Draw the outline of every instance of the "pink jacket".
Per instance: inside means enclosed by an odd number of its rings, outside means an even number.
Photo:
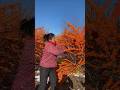
[[[40,66],[48,68],[52,68],[57,66],[57,62],[56,59],[57,59],[57,55],[61,54],[61,52],[62,54],[64,50],[59,46],[54,44],[51,42],[46,42],[45,44],[45,48],[44,48],[42,57],[40,61]]]

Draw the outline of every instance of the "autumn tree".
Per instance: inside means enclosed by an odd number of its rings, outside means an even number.
[[[16,4],[1,4],[0,2],[0,89],[2,90],[6,89],[10,89],[13,82],[15,76],[17,72],[17,67],[18,69],[19,62],[21,59],[21,54],[23,49],[24,43],[23,45],[23,41],[21,37],[20,28],[19,29],[21,20],[20,16],[21,12],[20,14],[19,6]],[[6,15],[6,13],[9,9],[11,11],[9,16],[7,13]]]
[[[118,17],[117,17],[119,13],[116,12],[114,8],[109,12],[107,11],[109,8],[113,0],[106,0],[104,4],[102,5],[98,5],[93,2],[94,1],[88,0],[86,2],[88,7],[89,7],[86,11],[86,24],[87,22],[86,29],[86,34],[87,32],[86,38],[87,42],[86,40],[86,77],[87,82],[86,87],[90,89],[89,90],[99,89],[104,90],[108,89],[113,90],[118,90],[119,86],[119,81],[118,77],[120,72],[119,73],[119,69],[120,67],[118,66],[119,60],[118,62],[119,58],[118,55],[120,48],[119,44],[120,36],[118,32],[119,30],[119,26]],[[117,9],[120,5],[118,4],[115,4],[115,9],[117,6]],[[115,0],[118,2],[119,3],[119,0]]]
[[[42,55],[42,51],[44,47],[44,42],[43,37],[45,33],[45,30],[43,28],[39,28],[35,30],[35,59],[36,61],[35,62],[36,64],[40,62],[39,61]]]
[[[85,42],[84,33],[84,29],[80,28],[81,27],[76,27],[70,23],[68,22],[67,24],[68,28],[66,28],[62,34],[56,36],[56,43],[60,44],[59,45],[64,47],[65,49],[65,53],[61,55],[61,56],[58,61],[59,64],[58,65],[57,74],[58,78],[58,82],[63,83],[65,79],[64,76],[74,75],[78,75],[82,74],[84,76],[85,71],[84,73],[85,66],[84,68],[85,62],[85,57],[84,50]],[[44,48],[44,45],[43,36],[46,32],[43,28],[39,28],[35,30],[35,53],[36,63],[38,63],[41,57],[43,48]]]
[[[64,76],[75,75],[79,75],[80,73],[84,74],[84,68],[85,70],[84,63],[85,65],[85,60],[84,45],[85,47],[84,29],[79,28],[81,27],[76,27],[72,24],[69,21],[67,24],[68,28],[66,28],[62,34],[57,38],[57,42],[58,42],[63,46],[65,47],[65,57],[61,59],[61,62],[59,63],[57,71],[58,72],[57,76],[58,74],[58,80],[59,78],[58,82],[60,82],[64,81]]]

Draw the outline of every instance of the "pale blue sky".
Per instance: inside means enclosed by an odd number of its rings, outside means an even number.
[[[72,23],[80,26],[84,26],[85,20],[85,0],[34,0],[36,1],[35,4],[35,26],[36,28],[43,27],[49,32],[51,32],[57,34],[61,33],[66,25],[65,23],[68,21]]]

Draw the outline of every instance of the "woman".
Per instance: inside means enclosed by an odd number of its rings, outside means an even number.
[[[39,85],[38,90],[45,90],[46,86],[46,84],[48,76],[49,76],[50,82],[51,90],[55,90],[56,84],[56,74],[55,69],[57,65],[57,61],[56,60],[58,55],[62,53],[63,53],[64,50],[58,45],[55,43],[55,35],[51,33],[50,33],[46,35],[44,35],[45,45],[43,52],[42,59],[41,57],[40,64],[40,87]]]
[[[28,26],[24,27],[26,26],[22,27],[26,29],[21,33],[23,33],[24,41],[24,47],[22,51],[21,57],[21,61],[20,59],[17,71],[17,75],[16,73],[15,78],[13,82],[12,89],[10,90],[33,90],[35,89],[34,80],[34,74],[35,76],[34,71],[34,62],[35,64],[34,59],[34,26],[32,25],[27,24]],[[29,23],[29,22],[30,21],[26,22]],[[25,31],[28,30],[30,31]]]

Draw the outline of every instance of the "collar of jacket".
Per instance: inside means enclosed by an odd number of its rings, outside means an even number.
[[[50,43],[56,46],[56,42],[49,41],[49,43]]]

